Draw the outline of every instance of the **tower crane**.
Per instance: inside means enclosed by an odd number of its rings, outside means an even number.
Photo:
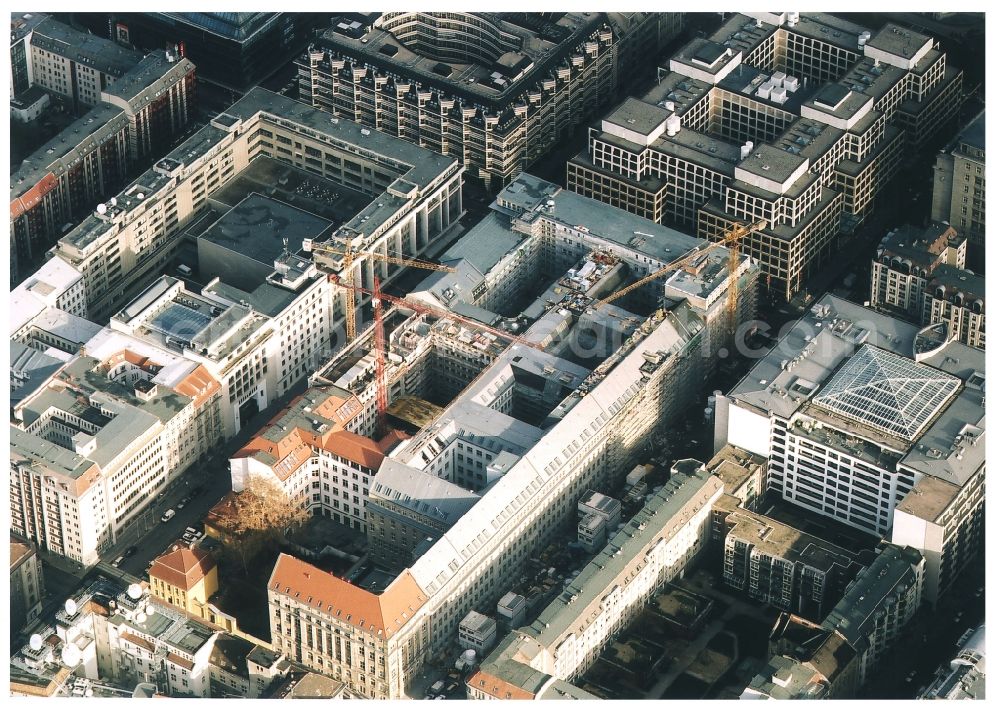
[[[354,259],[365,257],[401,266],[445,272],[455,272],[454,268],[438,263],[380,253],[365,251],[353,251],[349,236],[344,251],[317,244],[312,247],[313,252],[319,252],[343,257],[343,270],[350,272],[353,267]],[[346,290],[345,297],[345,325],[348,343],[356,338],[356,304],[354,291],[357,287],[341,283]]]
[[[386,414],[389,404],[388,385],[386,371],[387,358],[383,314],[384,303],[391,303],[397,306],[414,312],[452,320],[477,330],[489,333],[523,346],[542,349],[540,345],[517,336],[499,328],[495,328],[446,310],[383,293],[379,279],[376,276],[373,290],[354,286],[352,290],[371,295],[375,321],[375,373],[377,416],[377,427],[379,435],[386,432]],[[331,277],[336,282],[340,282],[335,275]]]
[[[664,276],[677,269],[690,264],[696,259],[712,251],[719,245],[728,246],[730,250],[728,267],[729,271],[727,290],[727,316],[734,331],[737,305],[736,275],[740,260],[740,242],[743,237],[766,226],[766,220],[760,219],[750,224],[733,223],[732,228],[717,242],[710,242],[700,247],[693,249],[660,269],[626,286],[596,303],[595,306],[599,306],[609,304],[638,288]]]

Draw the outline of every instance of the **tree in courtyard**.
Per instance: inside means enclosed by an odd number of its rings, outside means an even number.
[[[266,547],[274,543],[286,542],[286,535],[302,527],[309,520],[309,512],[287,496],[281,488],[269,480],[252,476],[244,490],[234,494],[227,507],[218,512],[217,525],[227,536],[224,540],[224,550],[239,560],[243,567],[244,573],[248,573],[249,563]]]

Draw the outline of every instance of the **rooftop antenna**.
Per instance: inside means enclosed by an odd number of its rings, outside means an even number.
[[[63,662],[66,667],[73,669],[81,662],[81,651],[74,643],[68,643],[62,647],[61,657]]]
[[[43,641],[41,636],[38,632],[31,635],[29,642],[29,648],[36,651],[42,648]]]
[[[75,601],[71,598],[66,600],[64,607],[67,614],[71,617],[77,613],[77,605]]]
[[[134,600],[138,600],[142,594],[142,588],[140,584],[136,583],[133,583],[128,586],[127,592],[127,596]]]

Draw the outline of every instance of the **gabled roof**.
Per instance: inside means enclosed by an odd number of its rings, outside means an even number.
[[[403,571],[381,595],[373,593],[284,553],[279,556],[268,584],[269,590],[288,596],[309,607],[318,611],[325,617],[337,620],[386,640],[412,618],[428,599],[408,570]]]
[[[209,552],[198,548],[179,547],[156,558],[149,571],[150,579],[155,578],[186,591],[188,591],[204,578],[216,565],[215,560]]]

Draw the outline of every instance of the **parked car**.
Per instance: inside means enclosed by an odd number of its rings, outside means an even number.
[[[171,520],[176,514],[175,510],[169,509],[161,516],[161,522],[167,522]]]
[[[127,558],[133,556],[137,551],[137,546],[130,546],[123,552],[122,557]]]
[[[120,564],[124,561],[125,557],[124,555],[120,555],[112,561],[111,565],[116,568],[120,566]]]

